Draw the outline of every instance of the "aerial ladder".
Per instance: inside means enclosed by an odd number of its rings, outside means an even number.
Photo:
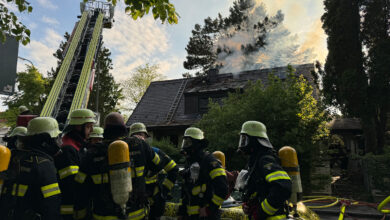
[[[93,85],[97,63],[97,59],[102,40],[102,32],[103,28],[111,28],[113,23],[114,7],[108,3],[96,1],[89,1],[80,3],[81,16],[79,16],[80,20],[77,22],[64,50],[64,58],[52,88],[48,96],[40,115],[42,117],[51,117],[56,118],[59,124],[62,128],[66,125],[70,114],[73,110],[81,108],[87,108],[90,93]]]

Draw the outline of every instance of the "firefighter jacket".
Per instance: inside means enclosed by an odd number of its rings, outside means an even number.
[[[44,220],[61,219],[60,215],[61,193],[58,183],[55,166],[52,157],[41,151],[33,149],[26,149],[22,150],[12,150],[12,156],[8,170],[6,172],[6,178],[0,198],[0,218],[7,220],[26,220],[39,219]]]
[[[87,214],[88,205],[92,200],[92,215],[94,219],[101,220],[118,219],[122,209],[114,203],[111,192],[109,176],[108,151],[108,147],[114,140],[104,140],[104,142],[93,145],[89,148],[86,155],[81,162],[80,169],[75,178],[77,183],[76,187],[77,197],[75,205],[75,219],[84,219],[88,217]],[[147,143],[136,138],[125,138],[121,140],[126,142],[129,146],[130,160],[130,164],[133,190],[127,203],[126,215],[130,219],[143,219],[146,214],[145,205],[147,201],[145,186],[145,167],[150,167],[157,170],[160,162],[160,157],[150,147]]]
[[[74,200],[75,190],[74,192],[75,183],[74,179],[79,169],[80,158],[79,155],[79,151],[82,147],[84,143],[83,139],[76,132],[72,131],[65,135],[62,139],[63,145],[62,143],[61,149],[62,153],[58,155],[54,158],[56,167],[58,172],[59,184],[62,194],[61,214],[64,219],[71,219],[74,211]]]
[[[151,168],[147,167],[147,174],[145,178],[146,184],[146,190],[148,197],[149,202],[151,206],[150,209],[150,215],[151,219],[159,217],[163,214],[165,207],[165,200],[171,197],[170,193],[176,181],[179,169],[174,160],[173,160],[166,154],[161,150],[157,148],[153,147],[152,149],[159,155],[160,159],[160,163],[158,167],[158,171],[156,171]]]
[[[244,206],[246,205],[250,208],[249,215],[254,219],[265,219],[267,220],[286,219],[286,201],[290,198],[291,192],[291,180],[287,173],[282,169],[276,156],[274,156],[272,152],[267,151],[257,153],[251,156],[248,164],[249,176],[243,195]]]
[[[190,169],[191,164],[186,164],[185,169],[182,173],[184,183],[182,186],[182,202],[179,208],[179,215],[188,217],[191,219],[199,219],[199,209],[203,207],[207,207],[209,219],[217,219],[219,214],[219,209],[226,197],[228,192],[228,187],[225,170],[222,167],[220,162],[211,154],[202,152],[198,162],[200,167],[198,179],[191,178],[192,175]]]

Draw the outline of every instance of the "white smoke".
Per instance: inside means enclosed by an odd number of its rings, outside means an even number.
[[[220,31],[219,36],[215,41],[215,50],[221,48],[229,52],[222,52],[218,54],[216,63],[223,66],[220,70],[221,73],[232,72],[238,72],[246,70],[250,70],[264,68],[269,68],[291,64],[299,64],[311,62],[315,56],[313,53],[313,49],[310,48],[303,50],[298,43],[298,35],[292,35],[288,29],[281,22],[276,28],[272,28],[266,35],[265,46],[254,52],[245,54],[241,49],[242,45],[255,44],[257,38],[260,34],[252,27],[259,22],[263,21],[267,14],[264,4],[260,3],[260,4],[250,0],[253,6],[245,11],[245,13],[248,17],[247,21],[245,21],[239,26],[241,27],[239,31],[235,30],[233,27],[226,30]],[[283,14],[279,10],[274,17],[283,20]]]

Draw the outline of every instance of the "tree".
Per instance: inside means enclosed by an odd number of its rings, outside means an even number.
[[[65,38],[63,42],[62,40],[59,47],[53,55],[56,59],[57,57],[57,66],[54,70],[53,66],[49,72],[48,70],[48,76],[50,83],[50,88],[52,87],[60,69],[62,62],[65,57],[64,51],[67,44],[67,42],[70,38],[70,34],[67,32],[65,32],[64,37]]]
[[[17,17],[14,12],[10,12],[8,8],[6,7],[5,3],[0,2],[0,42],[5,42],[7,35],[13,37],[18,41],[21,41],[23,45],[27,45],[30,41],[30,30],[26,26],[19,22]],[[29,14],[34,9],[30,5],[30,3],[24,0],[6,0],[7,3],[11,2],[17,6],[17,11],[22,12],[27,11]]]
[[[198,24],[196,24],[194,30],[192,30],[192,35],[188,44],[186,47],[186,50],[188,54],[186,58],[187,59],[183,64],[186,69],[192,70],[192,69],[205,71],[212,67],[217,57],[213,50],[214,46],[212,42],[212,38],[207,34],[203,33],[201,26]]]
[[[113,111],[117,111],[117,104],[123,97],[122,90],[119,83],[116,83],[111,73],[112,67],[111,53],[108,48],[104,48],[103,43],[98,56],[97,63],[97,68],[95,74],[95,78],[92,91],[89,99],[88,108],[100,113],[100,118],[104,119],[107,114]],[[98,105],[98,108],[95,107]]]
[[[33,113],[38,114],[43,107],[47,94],[48,80],[42,76],[42,74],[33,66],[28,65],[26,72],[18,72],[16,81],[18,85],[18,92],[10,97],[3,101],[3,104],[8,105],[8,110],[0,116],[7,120],[7,125],[12,127],[16,125],[16,120],[18,113],[19,115],[18,108],[19,106],[24,105],[32,111]]]
[[[362,34],[363,42],[368,51],[366,58],[366,71],[368,74],[369,82],[368,80],[369,87],[367,95],[368,111],[364,117],[364,121],[370,126],[374,127],[374,129],[369,129],[376,132],[369,132],[374,137],[372,139],[377,142],[372,151],[382,153],[385,142],[386,125],[390,111],[390,29],[390,0],[383,0],[373,1],[365,0],[363,3],[363,10],[364,18]]]
[[[269,138],[276,150],[286,145],[294,147],[298,152],[299,159],[305,180],[309,179],[311,163],[318,151],[318,142],[328,134],[327,130],[325,126],[327,115],[321,103],[314,99],[312,95],[313,89],[302,76],[298,76],[299,73],[293,74],[293,69],[289,67],[289,75],[285,81],[280,80],[277,76],[270,75],[266,87],[261,81],[248,85],[243,92],[232,93],[222,101],[222,106],[217,102],[209,102],[209,110],[196,125],[203,129],[206,137],[209,141],[209,151],[222,150],[226,156],[227,166],[231,169],[242,168],[246,160],[236,154],[241,126],[245,121],[252,120],[260,121],[266,125]]]
[[[203,26],[196,24],[186,48],[187,54],[186,60],[183,64],[186,69],[198,71],[195,75],[203,75],[206,71],[212,67],[221,68],[220,72],[233,72],[286,65],[290,63],[299,63],[308,62],[312,55],[310,50],[299,51],[299,45],[296,44],[295,36],[291,36],[289,31],[283,25],[284,15],[279,10],[274,17],[268,15],[263,4],[258,4],[253,0],[235,0],[230,10],[230,14],[225,18],[219,14],[214,20],[209,17],[205,19]]]
[[[128,14],[135,20],[141,18],[151,10],[153,15],[154,19],[159,19],[163,24],[166,20],[170,24],[177,24],[178,20],[178,15],[173,4],[168,1],[170,0],[135,0],[129,1],[125,0],[124,2],[126,6],[125,11]],[[0,2],[0,41],[3,42],[5,41],[7,35],[14,37],[17,41],[21,41],[25,45],[30,42],[30,34],[31,32],[25,25],[18,21],[18,17],[14,13],[9,11],[5,4]],[[11,2],[16,5],[19,12],[32,12],[33,8],[28,1],[24,0],[6,0],[7,3]],[[111,2],[115,6],[118,0],[107,0],[107,2]],[[88,0],[84,0],[84,2],[88,2]]]
[[[138,104],[144,94],[152,81],[162,80],[165,77],[160,73],[158,72],[159,66],[157,65],[149,65],[148,63],[144,66],[140,66],[133,72],[131,77],[123,82],[122,85],[123,91],[126,95],[125,99],[126,103],[129,107],[124,109],[132,111],[134,107]]]
[[[322,18],[324,23],[323,27],[328,37],[328,54],[325,66],[325,71],[319,73],[323,80],[323,92],[326,104],[338,107],[345,117],[357,117],[361,119],[366,141],[366,150],[378,153],[382,151],[384,143],[384,138],[385,126],[389,110],[390,94],[390,67],[388,64],[390,60],[389,41],[390,21],[389,16],[390,12],[388,0],[369,1],[339,0],[325,0],[325,13]]]

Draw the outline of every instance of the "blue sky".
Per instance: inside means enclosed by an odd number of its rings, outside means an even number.
[[[160,73],[165,75],[168,79],[181,77],[182,72],[186,72],[182,64],[186,55],[185,47],[191,35],[191,31],[196,23],[202,24],[204,19],[209,16],[215,18],[219,12],[226,16],[234,0],[171,0],[180,16],[179,23],[175,25],[163,24],[159,21],[154,21],[150,15],[146,16],[140,20],[134,21],[124,13],[123,5],[119,3],[116,8],[114,28],[103,30],[103,39],[106,45],[112,52],[112,57],[114,65],[113,75],[117,81],[128,78],[133,70],[140,65],[148,63],[160,65]],[[31,5],[35,8],[31,14],[22,14],[22,21],[32,30],[31,43],[27,46],[19,46],[19,56],[32,60],[35,65],[43,73],[56,66],[56,60],[52,55],[58,47],[64,33],[72,31],[77,18],[80,13],[79,6],[79,0],[31,0]],[[293,33],[297,35],[302,48],[313,48],[315,55],[314,60],[324,61],[326,56],[326,37],[321,28],[320,18],[323,13],[322,0],[256,0],[264,3],[270,15],[274,15],[280,8],[285,15],[284,25]],[[19,72],[25,68],[23,61],[19,61],[18,68]]]

